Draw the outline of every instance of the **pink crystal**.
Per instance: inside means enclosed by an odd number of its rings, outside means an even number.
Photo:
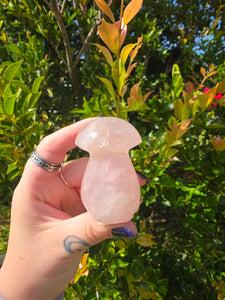
[[[109,117],[105,117],[96,119],[83,128],[79,133],[76,139],[75,144],[82,149],[89,152],[90,156],[88,164],[84,174],[81,189],[81,198],[85,207],[93,216],[99,222],[105,224],[112,224],[121,223],[129,221],[137,210],[140,204],[140,188],[136,173],[129,156],[129,150],[142,142],[141,137],[136,129],[128,122],[119,118]]]

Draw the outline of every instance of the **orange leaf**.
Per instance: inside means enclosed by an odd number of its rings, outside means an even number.
[[[185,84],[185,88],[188,94],[188,95],[192,95],[194,90],[194,87],[192,82],[188,82]]]
[[[136,101],[134,96],[130,96],[132,97],[128,97],[127,101],[128,103],[128,105],[129,107],[134,105]]]
[[[202,67],[201,66],[200,71],[203,77],[205,77],[206,73],[206,72],[205,68]]]
[[[213,140],[212,138],[211,141],[212,143],[214,148],[215,148],[216,151],[224,151],[225,149],[225,139],[221,139],[219,135]]]
[[[112,22],[115,23],[115,19],[113,14],[110,8],[107,3],[103,0],[95,0],[95,1],[99,8],[103,11],[105,15],[109,17]]]
[[[207,77],[211,76],[218,73],[218,71],[213,71],[209,73]]]
[[[202,110],[206,109],[210,105],[213,100],[214,100],[218,85],[218,84],[216,85],[205,93],[206,94],[197,95],[197,98],[199,103]]]
[[[129,65],[128,69],[127,67],[126,77],[128,77],[134,68],[137,64],[138,63],[134,63],[131,65]]]
[[[217,66],[215,66],[212,62],[209,67],[209,69],[210,73],[213,69],[217,68]]]
[[[183,98],[184,98],[184,102],[187,103],[188,99],[188,93],[184,90],[182,90]]]
[[[142,95],[138,93],[140,85],[141,82],[140,82],[136,84],[131,88],[130,95],[130,97],[134,97],[137,102],[141,102],[143,101],[143,97]]]
[[[81,276],[88,276],[89,272],[88,268],[86,266],[87,261],[89,254],[87,253],[85,254],[84,254],[81,260],[76,274],[74,278],[74,282],[72,283],[76,283],[79,280]]]
[[[143,101],[146,101],[150,95],[155,91],[153,90],[151,91],[149,91],[149,92],[145,94]]]
[[[103,19],[102,22],[98,29],[99,34],[101,38],[107,46],[112,52],[118,56],[120,48],[120,34],[118,29],[116,25],[115,24],[111,24],[105,21],[103,17]]]
[[[177,131],[176,136],[177,139],[181,138],[187,131],[189,128],[189,127],[185,129],[182,129],[181,126],[180,126]]]
[[[139,11],[141,9],[143,2],[143,0],[132,0],[125,8],[124,10],[123,19],[125,25],[129,23]]]
[[[109,50],[105,47],[99,44],[92,44],[98,47],[99,49],[103,54],[106,60],[109,64],[111,67],[113,64],[113,59],[111,54]]]
[[[90,253],[85,253],[82,258],[80,262],[80,265],[82,268],[86,265],[89,254]]]
[[[184,121],[183,121],[180,126],[181,131],[182,130],[186,130],[191,122],[192,120],[193,119],[188,119]]]
[[[139,49],[142,45],[143,44],[142,41],[143,37],[141,37],[143,36],[139,37],[137,42],[136,45],[137,45],[133,51],[132,50],[130,54],[130,58],[131,64],[132,62],[136,56]]]

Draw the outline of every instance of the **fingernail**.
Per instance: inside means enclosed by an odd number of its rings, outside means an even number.
[[[149,178],[144,175],[144,174],[139,171],[137,171],[136,172],[138,175],[139,176],[143,179],[148,181],[147,182],[151,181],[150,180]]]
[[[108,117],[106,115],[100,115],[98,116],[99,118]]]
[[[129,228],[125,227],[120,227],[122,228],[115,228],[111,230],[111,234],[115,237],[120,238],[131,238],[136,237],[139,235],[135,235]]]

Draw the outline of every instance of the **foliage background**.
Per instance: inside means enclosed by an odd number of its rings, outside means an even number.
[[[224,76],[225,72],[224,35],[225,9],[223,1],[145,0],[139,13],[128,25],[128,31],[124,45],[136,42],[138,37],[143,36],[142,45],[135,58],[137,64],[129,77],[125,98],[120,100],[120,114],[108,90],[97,77],[112,79],[112,68],[106,61],[102,52],[91,43],[104,45],[97,31],[103,17],[109,22],[109,18],[102,13],[95,2],[91,0],[38,1],[34,0],[3,0],[0,4],[0,187],[0,252],[6,252],[9,224],[11,195],[20,177],[25,163],[33,149],[44,135],[85,117],[96,115],[115,115],[128,119],[139,130],[144,142],[130,153],[135,168],[149,177],[149,184],[142,188],[142,204],[134,219],[141,236],[135,240],[118,240],[106,241],[90,249],[83,258],[82,266],[75,279],[67,288],[65,299],[225,299],[224,235],[225,223],[225,175],[225,143]],[[120,19],[120,2],[112,0],[108,2],[114,14],[116,21]],[[77,149],[68,154],[68,159],[79,157],[82,153]],[[140,81],[140,89],[131,92],[132,88]],[[144,95],[150,91],[152,92],[144,102]],[[132,95],[136,97],[133,102],[129,99]],[[125,7],[131,2],[125,1]]]

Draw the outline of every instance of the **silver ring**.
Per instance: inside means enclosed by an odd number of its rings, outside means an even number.
[[[62,170],[62,164],[59,169],[60,176],[65,185],[71,188],[74,188],[74,186],[73,186],[66,181],[63,175]]]
[[[59,165],[54,164],[45,160],[39,156],[35,150],[31,153],[31,160],[37,165],[43,169],[49,172],[55,172],[59,170],[61,166],[61,164]]]

